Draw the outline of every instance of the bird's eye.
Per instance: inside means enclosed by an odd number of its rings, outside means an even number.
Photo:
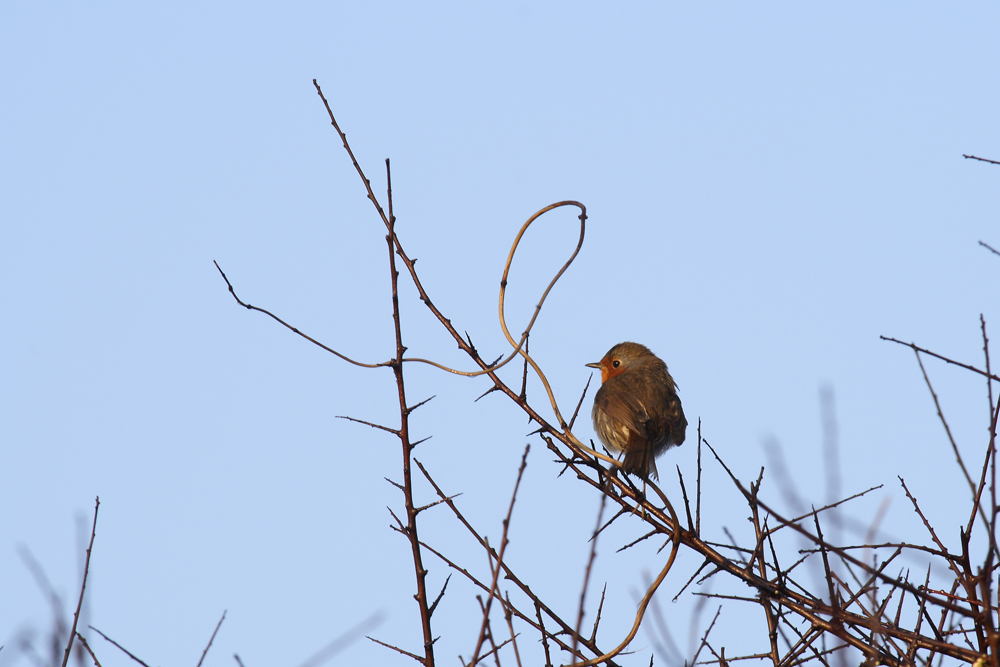
[[[612,361],[612,364],[613,368],[617,368],[620,367],[621,363],[620,360],[616,359]]]

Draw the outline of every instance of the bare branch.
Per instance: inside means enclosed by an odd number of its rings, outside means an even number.
[[[478,639],[469,665],[477,664],[489,621],[489,614],[493,598],[497,595],[497,587],[501,566],[508,541],[507,536],[511,517],[517,494],[526,465],[527,457],[530,450],[530,445],[526,445],[511,498],[507,515],[503,522],[503,529],[499,553],[496,558],[497,562],[496,566],[493,570],[493,579],[487,601],[484,606],[483,615],[483,621]],[[448,504],[453,507],[453,503],[449,499]],[[487,554],[491,553],[487,543]]]
[[[100,501],[98,496],[95,500],[95,508],[91,535],[89,544],[86,551],[86,557],[79,598],[77,607],[74,614],[72,626],[70,630],[68,643],[65,649],[62,666],[65,667],[68,662],[74,640],[77,634],[77,626],[85,592],[92,550],[94,541],[96,534],[96,525]]]
[[[345,361],[359,367],[370,368],[376,368],[388,365],[387,362],[372,364],[365,363],[354,360],[321,343],[288,323],[276,315],[265,309],[254,306],[241,300],[236,294],[230,281],[217,262],[213,260],[213,262],[226,283],[229,291],[238,304],[249,310],[260,312],[270,317],[286,328],[324,350],[331,353]]]
[[[399,436],[399,430],[388,427],[363,420],[347,416],[337,415],[334,417],[362,424],[367,425],[373,428],[385,431],[394,435]]]
[[[78,632],[76,634],[77,638],[81,643],[90,655],[96,666],[97,667],[102,667],[99,661],[90,646],[85,637]]]
[[[1000,162],[989,159],[978,157],[973,155],[963,154],[963,158],[976,160],[992,164],[1000,164]]]
[[[226,611],[224,611],[223,614],[213,632],[208,643],[203,651],[202,655],[198,662],[196,667],[201,667],[205,657],[212,644],[221,625],[224,620],[226,615]]]
[[[118,648],[127,655],[134,661],[146,667],[149,667],[149,665],[137,657],[115,641],[93,626],[87,626],[92,630],[93,630],[102,636],[106,640]]]
[[[909,347],[915,351],[920,352],[939,359],[947,363],[958,366],[989,378],[996,381],[1000,381],[1000,377],[987,372],[970,365],[959,362],[917,346],[913,343],[906,343],[891,337],[880,336],[880,339],[892,342]]]

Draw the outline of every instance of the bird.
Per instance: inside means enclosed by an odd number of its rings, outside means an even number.
[[[621,467],[626,472],[648,480],[650,475],[657,480],[655,459],[669,448],[681,445],[685,439],[687,423],[677,391],[677,385],[669,373],[666,364],[645,346],[634,342],[622,342],[612,347],[600,361],[585,366],[601,370],[602,385],[595,396],[592,415],[595,430],[602,443],[614,454],[625,452]]]

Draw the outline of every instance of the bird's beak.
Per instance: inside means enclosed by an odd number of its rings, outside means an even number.
[[[600,369],[601,367],[601,363],[599,362],[593,362],[595,363],[590,363],[586,364],[586,367],[594,368],[596,369]]]

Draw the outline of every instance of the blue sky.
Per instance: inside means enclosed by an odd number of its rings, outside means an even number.
[[[695,474],[694,424],[742,477],[757,477],[767,442],[780,442],[792,477],[809,502],[824,502],[819,388],[834,389],[845,493],[887,485],[850,511],[864,523],[888,497],[886,528],[896,536],[923,539],[895,476],[901,474],[948,536],[967,514],[963,484],[911,351],[878,338],[891,335],[981,366],[980,312],[996,332],[998,259],[976,242],[1000,248],[995,199],[1000,167],[963,159],[963,152],[998,159],[997,8],[987,3],[681,4],[512,3],[507,5],[376,3],[216,3],[162,6],[7,3],[0,11],[0,399],[0,664],[24,664],[16,638],[48,628],[50,611],[17,552],[27,546],[70,606],[79,584],[78,518],[102,501],[88,594],[91,623],[155,665],[195,662],[224,608],[229,613],[206,664],[297,664],[363,618],[382,612],[376,636],[412,649],[419,644],[411,565],[385,507],[398,508],[399,450],[392,438],[335,416],[394,423],[392,373],[353,368],[233,303],[211,262],[220,262],[240,294],[354,358],[383,362],[393,351],[384,232],[310,82],[317,78],[377,192],[384,192],[383,159],[391,158],[398,230],[436,304],[490,357],[508,351],[495,317],[498,283],[511,240],[524,219],[551,202],[575,198],[588,206],[587,244],[549,299],[530,344],[564,406],[575,404],[593,362],[621,339],[643,342],[667,360],[692,425],[688,444],[660,459],[659,470]],[[474,404],[488,384],[408,366],[411,399],[438,396],[414,415],[422,460],[490,538],[497,539],[524,444],[533,446],[512,526],[511,561],[539,591],[573,610],[599,499],[588,488],[563,477],[516,409],[495,394]],[[533,227],[514,265],[507,315],[516,331],[577,237],[572,212],[558,212]],[[659,570],[655,547],[614,554],[642,528],[625,525],[601,539],[595,579],[609,582],[608,643],[628,626],[644,571]],[[927,366],[957,440],[968,460],[981,460],[988,412],[983,381],[930,360]],[[441,660],[471,653],[476,629],[474,592],[453,579],[437,624]],[[412,355],[469,367],[405,285],[403,331]],[[742,531],[740,501],[717,469],[706,470],[706,527]],[[426,538],[485,571],[485,561],[444,510],[426,515]],[[686,647],[691,599],[669,604],[685,575],[661,597],[676,639]],[[406,661],[364,640],[337,657],[343,662],[393,664]],[[735,608],[720,630],[736,651],[744,624]],[[105,666],[128,660],[95,638]],[[650,638],[640,633],[635,664],[648,664]],[[447,568],[432,561],[431,587],[441,586]]]

